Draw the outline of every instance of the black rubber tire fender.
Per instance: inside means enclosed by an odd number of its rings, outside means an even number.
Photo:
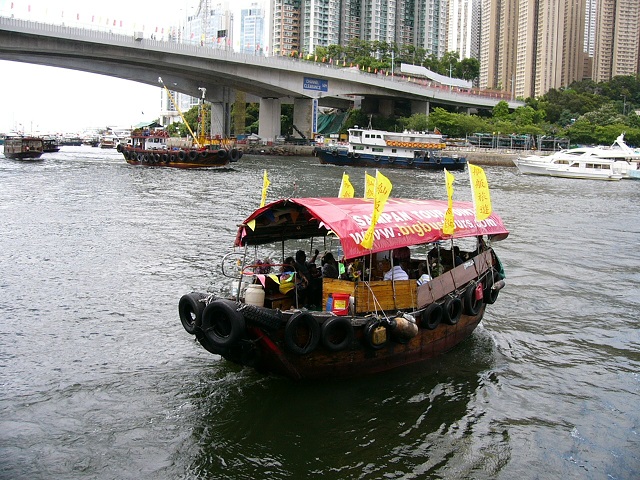
[[[436,328],[441,322],[443,317],[443,309],[441,305],[437,303],[432,303],[422,312],[420,326],[427,329],[432,330]]]
[[[178,157],[180,161],[184,161],[186,157],[186,152],[182,150],[181,149],[178,153]]]
[[[458,323],[462,313],[462,302],[460,298],[454,295],[450,295],[443,303],[443,320],[450,325],[454,325]]]
[[[237,311],[237,307],[236,303],[230,300],[222,299],[217,299],[206,306],[202,316],[202,329],[209,342],[216,347],[221,348],[227,348],[235,344],[242,336],[246,330],[245,320],[243,315]]]
[[[192,292],[182,296],[179,301],[178,306],[179,316],[184,329],[191,334],[195,334],[197,327],[202,326],[202,317],[205,307],[205,303],[200,300],[207,298],[207,295],[203,293]]]
[[[502,279],[498,271],[494,271],[486,277],[485,284],[483,292],[483,302],[486,304],[494,304],[496,301],[500,290],[495,290],[492,288],[495,283]]]
[[[302,355],[308,354],[316,348],[320,340],[320,327],[317,321],[311,314],[304,312],[297,312],[289,319],[285,328],[284,337],[285,345],[290,352]],[[300,338],[304,339],[305,344],[301,346],[298,342]]]
[[[248,304],[238,304],[238,310],[244,317],[247,323],[252,324],[272,330],[277,330],[282,325],[282,316],[274,313],[272,309]]]
[[[475,296],[476,289],[478,284],[472,281],[466,288],[463,297],[463,307],[464,313],[470,316],[475,316],[479,314],[481,310],[483,303],[483,299],[477,300]],[[484,298],[484,291],[483,296]]]
[[[229,159],[231,162],[235,162],[239,160],[240,154],[239,156],[239,151],[235,148],[234,148],[229,151]]]
[[[227,151],[224,149],[220,149],[217,151],[217,155],[220,160],[222,160],[226,159],[227,155]]]
[[[330,351],[340,351],[346,349],[352,342],[355,336],[353,327],[349,318],[342,316],[334,316],[336,317],[331,317],[322,324],[321,331],[321,339],[324,346]]]
[[[194,150],[193,150],[191,151],[190,151],[188,155],[189,159],[189,160],[194,161],[198,158],[199,154],[200,153]]]

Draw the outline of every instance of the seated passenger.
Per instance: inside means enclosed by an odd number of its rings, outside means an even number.
[[[321,259],[322,273],[322,277],[328,278],[332,278],[337,279],[339,275],[337,263],[334,257],[331,252],[327,252]]]
[[[384,274],[383,280],[409,280],[409,275],[402,267],[402,265],[394,265],[394,267]],[[407,265],[406,261],[402,260],[402,264]]]

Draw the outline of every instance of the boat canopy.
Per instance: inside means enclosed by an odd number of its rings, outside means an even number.
[[[374,241],[372,249],[363,248],[360,244],[370,224],[373,211],[373,200],[358,198],[330,198],[293,198],[279,200],[256,210],[239,226],[234,246],[257,245],[295,239],[300,239],[333,235],[340,240],[346,259],[353,258],[400,247],[431,243],[441,240],[487,235],[494,240],[501,240],[507,237],[508,233],[500,217],[494,213],[484,221],[476,221],[473,204],[469,202],[453,202],[455,230],[453,235],[443,235],[442,230],[443,221],[448,205],[448,201],[389,198],[374,229]]]

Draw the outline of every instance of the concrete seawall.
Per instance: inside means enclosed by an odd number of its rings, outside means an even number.
[[[515,166],[514,161],[518,156],[523,155],[534,154],[535,152],[498,149],[493,150],[485,149],[448,149],[444,151],[451,154],[456,153],[467,157],[467,162],[478,165],[507,166]],[[285,145],[240,145],[237,147],[247,155],[291,156],[312,156],[315,146]]]

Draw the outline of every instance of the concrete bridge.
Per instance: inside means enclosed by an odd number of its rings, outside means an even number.
[[[0,17],[0,59],[71,69],[120,78],[155,86],[160,76],[169,89],[197,97],[201,96],[200,87],[207,88],[206,100],[212,104],[212,134],[227,135],[230,130],[230,107],[237,91],[246,92],[248,101],[260,101],[259,136],[272,140],[280,134],[281,104],[294,103],[294,124],[308,139],[313,135],[318,106],[330,106],[344,109],[354,105],[368,112],[392,113],[396,100],[410,102],[412,113],[429,113],[432,104],[452,105],[467,109],[489,109],[502,100],[508,101],[510,109],[524,104],[496,94],[471,93],[454,88],[431,85],[427,81],[365,72],[358,69],[281,57],[264,57],[237,53],[227,50],[145,38],[140,34],[128,35]]]

